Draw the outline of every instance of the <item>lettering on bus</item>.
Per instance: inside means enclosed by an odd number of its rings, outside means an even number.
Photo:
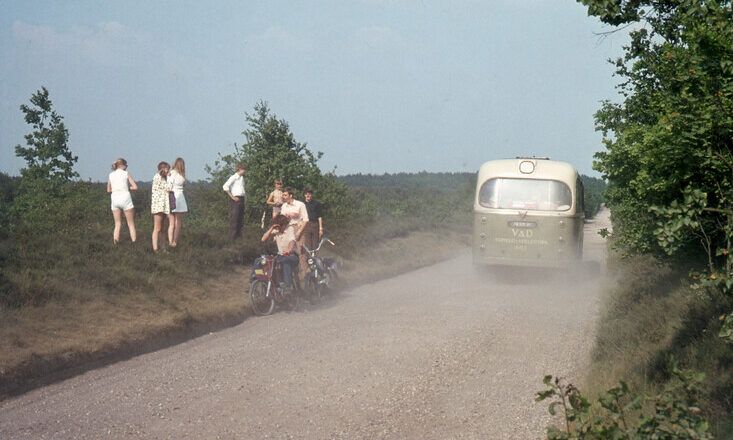
[[[526,251],[529,246],[546,246],[549,244],[547,240],[541,239],[537,239],[522,237],[524,238],[519,238],[519,234],[515,234],[516,238],[508,238],[496,237],[495,242],[508,245],[512,245],[516,250]]]

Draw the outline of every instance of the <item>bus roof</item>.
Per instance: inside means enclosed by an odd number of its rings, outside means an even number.
[[[577,172],[573,166],[564,162],[548,160],[544,158],[517,158],[513,159],[494,160],[484,163],[479,169],[477,182],[479,185],[489,179],[499,177],[511,178],[546,179],[557,180],[569,183],[573,186],[578,176]]]

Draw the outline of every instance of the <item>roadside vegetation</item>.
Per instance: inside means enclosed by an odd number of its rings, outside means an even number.
[[[544,379],[548,389],[538,394],[538,400],[552,399],[551,410],[563,414],[563,423],[548,430],[548,439],[680,439],[733,438],[733,258],[731,246],[733,237],[733,19],[730,1],[658,1],[612,2],[601,0],[578,0],[588,7],[588,12],[610,26],[635,26],[623,58],[615,61],[622,100],[618,103],[607,101],[596,114],[597,129],[603,133],[606,150],[596,154],[595,167],[609,183],[603,197],[612,214],[613,232],[608,231],[614,251],[609,269],[618,282],[605,299],[590,371],[584,391],[549,376]]]

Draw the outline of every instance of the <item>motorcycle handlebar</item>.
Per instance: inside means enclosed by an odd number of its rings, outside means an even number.
[[[335,243],[329,239],[325,237],[324,237],[319,241],[318,245],[314,251],[319,251],[323,243],[326,242],[330,243],[333,246],[335,246]],[[310,253],[312,250],[310,250],[304,243],[302,246],[306,251]]]

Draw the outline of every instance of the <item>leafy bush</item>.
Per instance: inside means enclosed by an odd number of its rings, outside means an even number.
[[[16,177],[12,177],[5,173],[0,173],[0,240],[7,238],[10,226],[10,205],[11,207],[21,178]]]
[[[698,406],[698,396],[704,375],[687,370],[682,370],[672,366],[671,373],[675,379],[664,388],[663,392],[653,396],[648,396],[634,392],[623,381],[617,386],[600,395],[598,401],[602,415],[594,415],[594,409],[585,396],[572,384],[563,384],[561,380],[548,375],[544,377],[543,382],[548,388],[544,391],[538,392],[536,401],[552,399],[548,409],[551,415],[556,415],[556,408],[560,408],[565,423],[563,429],[553,426],[547,429],[547,438],[553,440],[587,439],[610,440],[697,440],[712,439],[708,424],[704,419]]]

